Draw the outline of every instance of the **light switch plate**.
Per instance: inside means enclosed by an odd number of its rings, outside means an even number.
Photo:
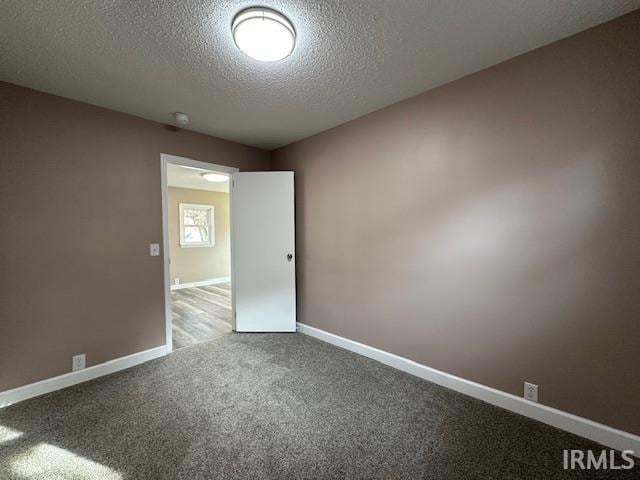
[[[149,252],[150,256],[159,256],[160,254],[160,245],[157,243],[153,243],[149,245]]]

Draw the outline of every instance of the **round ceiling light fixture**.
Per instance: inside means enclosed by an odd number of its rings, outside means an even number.
[[[296,34],[292,24],[285,16],[274,10],[262,7],[252,7],[239,12],[234,19],[232,25],[232,32],[234,40],[239,49],[249,56],[257,60],[267,62],[277,61],[285,58],[294,50]]]
[[[219,182],[224,182],[228,181],[228,176],[221,174],[208,172],[206,173],[202,173],[201,176],[206,180],[210,182],[221,183]]]

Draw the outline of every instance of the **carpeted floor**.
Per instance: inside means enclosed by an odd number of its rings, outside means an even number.
[[[234,334],[178,351],[165,358],[0,410],[0,479],[139,480],[180,479],[479,479],[640,478],[640,471],[563,471],[562,449],[601,449],[596,444],[437,386],[355,354],[299,334]]]

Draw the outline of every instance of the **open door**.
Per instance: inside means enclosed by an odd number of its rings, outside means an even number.
[[[232,233],[235,330],[239,332],[296,332],[295,250],[294,207],[294,172],[240,172],[232,174]]]

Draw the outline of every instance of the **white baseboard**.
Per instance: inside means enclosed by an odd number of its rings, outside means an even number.
[[[517,396],[440,371],[396,355],[298,322],[299,332],[373,359],[382,363],[442,386],[530,418],[594,441],[608,447],[623,451],[632,450],[635,456],[640,456],[640,437],[551,407],[529,401]]]
[[[175,285],[172,284],[170,287],[171,291],[189,288],[202,286],[213,285],[228,282],[231,280],[229,276],[224,277],[219,277],[205,280],[196,282],[192,282]]]
[[[2,392],[0,392],[0,408],[34,397],[58,390],[131,367],[165,355],[167,354],[166,346],[162,345],[154,348],[122,357],[80,370],[72,372]]]

